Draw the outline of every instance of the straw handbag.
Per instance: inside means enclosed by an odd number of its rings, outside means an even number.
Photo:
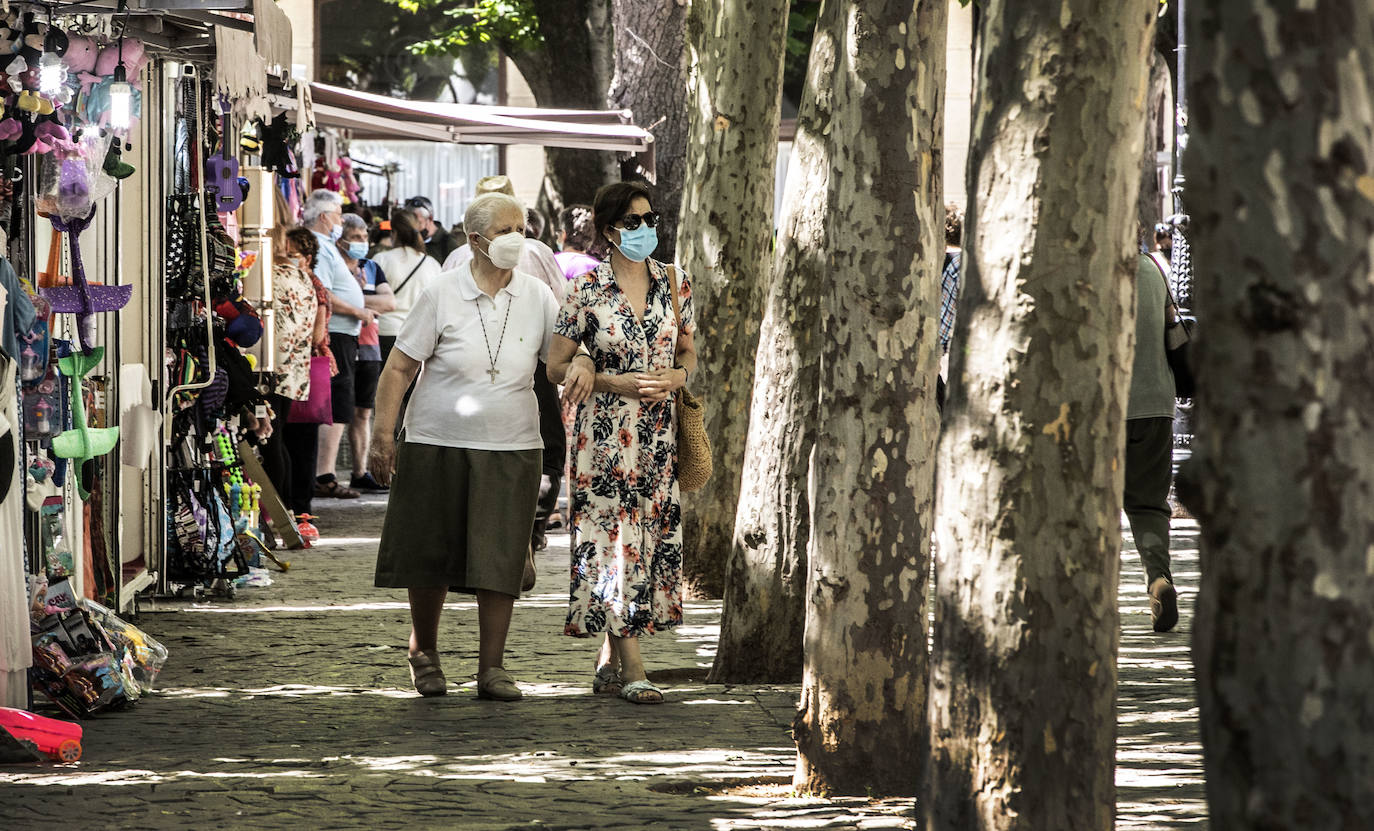
[[[680,492],[690,492],[702,488],[711,476],[712,470],[711,445],[704,426],[704,408],[702,403],[684,386],[676,392],[677,422],[678,477]],[[675,318],[680,332],[681,325],[676,268],[669,266],[672,301]]]

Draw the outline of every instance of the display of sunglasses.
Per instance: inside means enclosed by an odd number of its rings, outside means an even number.
[[[638,228],[642,221],[648,228],[655,228],[661,216],[656,212],[651,211],[643,214],[628,214],[623,217],[620,223],[624,230],[634,230]]]

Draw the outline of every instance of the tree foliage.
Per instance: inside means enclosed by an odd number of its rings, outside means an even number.
[[[434,36],[417,42],[410,47],[413,52],[420,55],[458,54],[463,48],[476,44],[501,44],[508,47],[531,48],[544,44],[544,39],[539,30],[539,18],[536,4],[525,0],[477,0],[473,2],[455,2],[451,0],[386,0],[410,13],[439,12],[441,24]]]
[[[495,66],[495,54],[491,45],[477,42],[440,52],[420,53],[412,48],[416,43],[425,41],[446,24],[445,9],[456,4],[427,3],[408,8],[396,0],[331,0],[322,9],[320,17],[320,80],[375,93],[421,100],[434,100],[449,86],[454,74],[454,57],[462,66],[464,75],[479,88]],[[349,21],[368,20],[367,26],[356,26]]]

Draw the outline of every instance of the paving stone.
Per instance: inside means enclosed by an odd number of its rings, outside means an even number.
[[[293,567],[269,587],[241,591],[235,602],[158,600],[145,605],[139,623],[171,651],[156,693],[131,710],[87,721],[84,760],[75,766],[0,767],[0,816],[23,818],[21,827],[282,828],[644,829],[649,827],[714,831],[797,828],[914,829],[913,800],[762,799],[714,793],[727,782],[788,780],[795,760],[789,732],[799,690],[798,685],[707,685],[704,679],[715,650],[720,614],[719,603],[689,602],[683,629],[647,640],[644,649],[650,673],[667,680],[665,705],[640,707],[590,693],[595,642],[561,636],[566,607],[567,535],[551,535],[549,550],[538,554],[539,588],[516,604],[506,664],[528,693],[523,702],[504,704],[475,700],[476,608],[470,597],[452,596],[445,609],[440,648],[451,691],[444,698],[420,699],[410,688],[404,657],[409,625],[404,591],[372,588],[372,571],[385,497],[367,496],[348,504],[317,502],[325,541],[310,551],[288,553]],[[1120,830],[1207,827],[1188,639],[1198,569],[1193,537],[1182,535],[1176,553],[1184,617],[1176,633],[1152,634],[1134,550],[1123,552],[1121,677],[1118,781]]]

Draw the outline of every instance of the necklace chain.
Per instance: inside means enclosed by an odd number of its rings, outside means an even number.
[[[493,356],[479,300],[474,299],[478,312],[479,320],[482,330],[489,360],[490,368],[487,372],[493,385],[496,381],[496,377],[501,372],[495,367],[504,341],[504,336],[509,318],[510,308],[512,304],[508,302],[504,320],[495,354]]]

